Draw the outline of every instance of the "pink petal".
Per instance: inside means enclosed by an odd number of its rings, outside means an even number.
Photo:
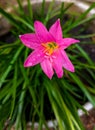
[[[53,36],[54,38],[55,36],[57,40],[62,39],[62,30],[60,24],[60,19],[58,19],[51,27],[49,31]]]
[[[48,58],[47,58],[41,62],[41,67],[45,74],[51,79],[54,73],[53,71],[52,64]]]
[[[20,35],[19,37],[23,44],[28,47],[32,49],[34,49],[40,46],[40,43],[36,35],[31,33],[29,34]]]
[[[54,39],[51,34],[50,34],[46,28],[41,22],[37,21],[35,21],[34,25],[36,34],[38,37],[41,43],[44,43],[54,41]]]
[[[64,38],[58,41],[58,42],[63,48],[64,49],[65,49],[71,45],[72,44],[74,44],[81,41],[71,38]]]
[[[45,58],[44,57],[43,51],[39,50],[41,51],[38,50],[36,50],[32,52],[27,58],[24,63],[24,67],[28,67],[33,66],[41,62],[43,62],[41,61]]]
[[[72,72],[76,71],[75,70],[73,65],[69,59],[65,51],[62,50],[61,53],[62,53],[63,61],[63,67],[68,70]]]
[[[62,64],[63,66],[62,61],[62,54],[61,56],[60,51],[58,51],[52,56],[56,56],[55,57],[53,60],[53,67],[58,77],[58,78],[62,78],[63,74]]]

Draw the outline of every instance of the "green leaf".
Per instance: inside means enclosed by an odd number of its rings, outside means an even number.
[[[30,1],[31,0],[27,0],[28,4],[28,8],[29,16],[31,19],[32,21],[33,19],[33,14],[32,5]]]
[[[72,78],[77,84],[87,97],[91,103],[95,106],[95,102],[93,98],[88,91],[85,86],[76,74],[69,73],[69,74]]]
[[[82,56],[87,60],[90,65],[94,65],[92,61],[86,52],[77,44],[74,46],[76,46],[79,51],[80,51]]]
[[[7,69],[6,69],[4,73],[0,79],[0,87],[2,87],[3,83],[4,83],[7,76],[11,70],[15,61],[17,60],[17,58],[21,52],[24,46],[20,46],[16,53],[13,57],[13,58],[10,63],[10,64]]]
[[[0,7],[0,12],[3,16],[7,18],[10,23],[18,29],[20,29],[23,33],[23,29],[22,25],[17,22],[12,16],[12,15],[6,12],[1,8]]]

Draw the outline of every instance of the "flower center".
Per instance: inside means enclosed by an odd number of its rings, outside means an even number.
[[[49,55],[51,55],[58,47],[58,45],[54,42],[49,42],[47,43],[41,43],[43,44],[41,45],[45,47],[45,51],[43,51]]]

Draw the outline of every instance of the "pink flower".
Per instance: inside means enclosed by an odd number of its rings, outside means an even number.
[[[60,78],[63,76],[63,67],[69,71],[74,72],[74,67],[70,60],[69,59],[65,51],[66,48],[73,44],[77,42],[79,42],[80,41],[72,38],[62,38],[62,30],[60,24],[60,19],[59,19],[50,27],[49,32],[46,28],[41,22],[37,21],[36,20],[34,24],[35,32],[36,33],[32,33],[21,35],[20,34],[20,39],[23,43],[25,46],[29,47],[29,48],[34,50],[27,58],[24,63],[24,67],[28,67],[33,66],[40,63],[42,69],[47,76],[51,79],[55,71],[59,79]]]

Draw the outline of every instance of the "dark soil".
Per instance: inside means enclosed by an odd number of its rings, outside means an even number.
[[[83,122],[83,124],[85,128],[85,130],[95,130],[95,109],[91,109],[86,116],[86,114],[84,114],[84,115],[80,117],[82,122]],[[31,126],[26,126],[28,127],[27,130],[31,130],[30,127]],[[54,130],[54,128],[50,128],[50,130]],[[35,130],[38,130],[36,127]],[[43,130],[45,130],[44,128]]]
[[[4,34],[6,35],[0,36],[0,41],[4,42],[5,43],[11,43],[15,41],[16,39],[14,35],[10,32],[8,33]]]
[[[82,45],[82,47],[87,53],[94,62],[95,62],[95,44],[85,44],[87,45]]]
[[[93,109],[89,111],[88,114],[89,115],[85,115],[81,116],[81,119],[84,125],[85,129],[86,130],[95,130],[95,109]]]

